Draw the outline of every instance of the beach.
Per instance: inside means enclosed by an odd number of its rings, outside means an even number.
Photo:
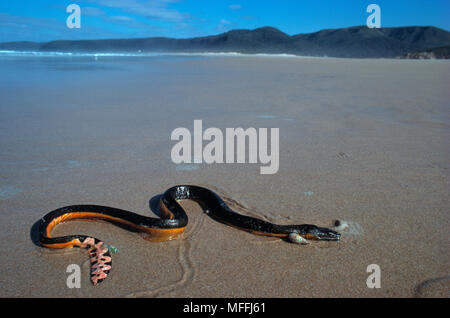
[[[387,297],[450,297],[449,217],[450,199],[450,119],[449,102],[450,62],[434,60],[355,59],[252,56],[190,56],[113,57],[58,57],[0,56],[0,234],[1,270],[0,297]],[[217,192],[236,211],[280,224],[313,224],[331,228],[337,219],[348,223],[339,242],[312,242],[304,247],[278,239],[253,235],[222,224],[208,217],[195,202],[181,201],[190,221],[182,239],[158,243],[146,241],[138,234],[104,222],[75,221],[62,224],[53,231],[54,235],[89,234],[119,248],[119,252],[112,255],[113,267],[107,279],[98,286],[92,286],[89,280],[89,258],[86,250],[52,250],[40,247],[36,241],[36,223],[48,212],[63,206],[82,204],[106,205],[154,217],[152,205],[165,190],[177,184],[193,184],[207,187]],[[194,120],[202,120],[204,127],[279,128],[279,170],[274,174],[260,174],[260,165],[251,163],[175,164],[171,158],[171,132],[180,126],[193,130]],[[81,288],[68,288],[66,268],[73,263],[81,267]],[[369,288],[367,267],[372,264],[380,266],[381,288]]]

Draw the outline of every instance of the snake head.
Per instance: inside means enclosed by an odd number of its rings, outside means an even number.
[[[340,238],[341,234],[337,232],[327,228],[319,227],[318,226],[305,224],[306,225],[301,225],[300,230],[298,233],[301,237],[307,240],[332,241],[338,241]]]

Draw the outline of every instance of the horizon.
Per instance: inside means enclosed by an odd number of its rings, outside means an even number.
[[[319,4],[313,1],[266,1],[246,0],[236,1],[222,0],[206,3],[199,0],[102,0],[62,1],[56,5],[50,0],[22,1],[11,4],[0,3],[0,42],[48,42],[58,40],[97,40],[163,37],[172,38],[193,38],[220,34],[233,30],[252,30],[264,27],[273,27],[289,35],[314,33],[323,30],[355,27],[364,25],[368,16],[366,9],[369,4],[376,3],[381,7],[381,28],[421,26],[437,27],[449,32],[450,26],[448,15],[450,4],[447,0],[437,0],[432,3],[422,0],[407,1],[400,0],[393,3],[386,0],[353,2],[347,1],[338,3],[330,0],[323,1]],[[69,29],[65,23],[70,13],[65,12],[69,4],[78,4],[81,9],[81,28]]]
[[[307,33],[289,34],[275,27],[266,25],[268,26],[263,26],[252,29],[233,29],[219,33],[202,36],[196,37],[191,38],[199,38],[203,37],[214,36],[226,33],[233,31],[254,31],[260,29],[268,28],[272,28],[277,30],[289,36],[292,36],[304,34],[309,34],[316,33],[322,31],[329,30],[346,29],[351,28],[366,27],[363,25],[357,25],[338,28],[322,29]],[[148,36],[150,37],[122,38],[108,38],[86,39],[58,39],[47,41],[0,41],[0,43],[28,42],[33,43],[45,43],[57,41],[91,41],[114,40],[126,40],[154,38],[170,38],[172,37],[158,36]],[[382,27],[379,29],[398,28],[416,28],[414,27],[425,28],[430,27],[437,28],[437,27],[430,25],[408,25],[410,26],[388,27]],[[187,37],[185,38],[173,38],[176,39],[192,39]],[[442,29],[443,30],[449,32],[448,30]]]

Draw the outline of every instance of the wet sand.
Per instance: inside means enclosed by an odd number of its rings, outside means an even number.
[[[450,297],[449,246],[450,119],[449,102],[450,63],[444,61],[371,60],[217,57],[211,58],[91,59],[34,59],[0,60],[0,207],[1,297],[378,297]],[[34,223],[50,210],[73,204],[94,204],[111,206],[151,215],[150,200],[171,186],[185,183],[207,186],[243,205],[231,208],[282,224],[310,223],[331,227],[334,219],[345,220],[349,225],[338,243],[315,243],[305,246],[294,245],[277,239],[255,236],[218,223],[205,215],[195,203],[183,202],[191,221],[182,240],[159,243],[146,242],[139,235],[106,223],[76,221],[60,225],[54,235],[89,234],[117,247],[120,253],[113,255],[113,268],[108,278],[96,288],[90,284],[88,254],[85,250],[54,251],[36,246]],[[175,165],[171,160],[171,132],[178,127],[193,129],[194,119],[202,119],[204,127],[280,127],[280,168],[276,175],[260,175],[260,164],[225,164]],[[68,289],[66,267],[71,264],[81,265],[81,289]],[[377,263],[381,269],[381,289],[368,289],[366,267]]]

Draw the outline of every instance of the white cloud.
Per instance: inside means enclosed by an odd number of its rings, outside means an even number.
[[[105,12],[102,10],[98,8],[94,7],[81,7],[81,15],[90,16],[101,16],[105,15]]]
[[[122,22],[134,21],[135,19],[131,17],[127,16],[113,16],[109,17],[110,19],[114,21],[114,20]]]
[[[234,10],[238,10],[242,8],[243,7],[239,4],[235,4],[227,6],[230,8],[228,9]]]
[[[177,2],[177,0],[91,0],[88,2],[94,2],[101,6],[120,9],[124,11],[129,13],[138,15],[152,19],[172,21],[180,21],[190,16],[173,9],[168,8],[168,4],[171,3]]]
[[[42,18],[18,16],[4,13],[0,13],[0,42],[19,41],[47,41],[61,39],[75,40],[80,39],[109,38],[115,38],[126,35],[119,32],[113,32],[106,28],[93,26],[84,25],[82,20],[81,28],[76,30],[67,28],[67,26],[64,20],[53,18]]]

